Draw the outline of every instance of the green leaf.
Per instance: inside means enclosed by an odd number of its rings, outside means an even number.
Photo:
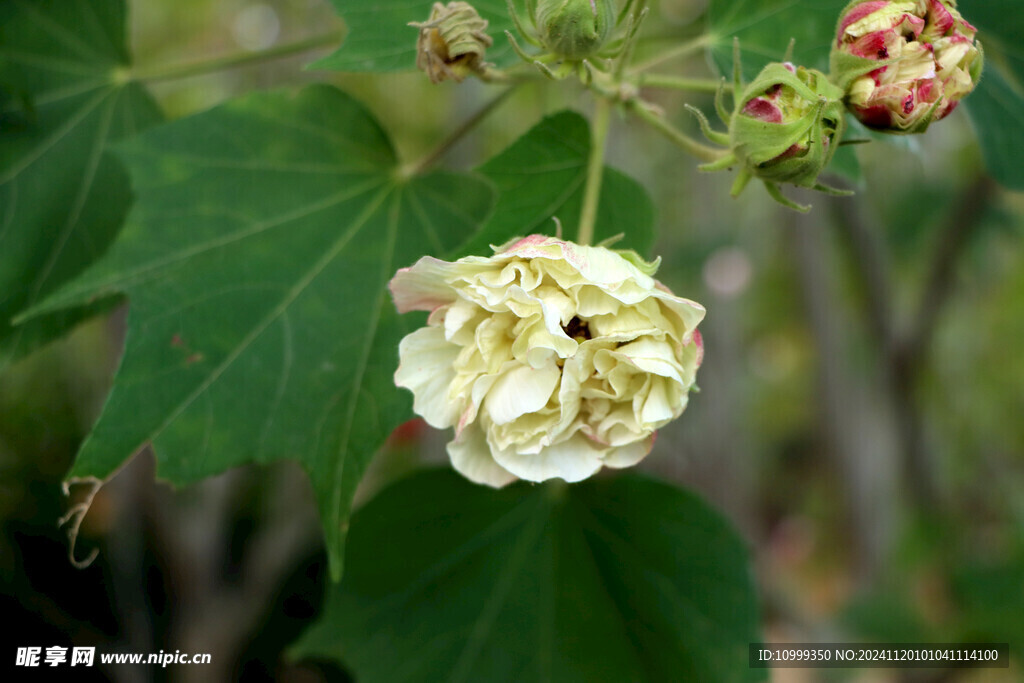
[[[471,242],[460,250],[461,254],[489,254],[488,245],[500,245],[515,237],[536,233],[554,235],[556,230],[555,217],[562,224],[564,238],[572,240],[577,236],[591,142],[588,124],[581,115],[565,110],[544,119],[506,149],[477,169],[494,183],[500,191],[499,202],[490,220]],[[624,239],[614,244],[614,248],[631,248],[648,257],[654,242],[654,207],[643,187],[622,173],[605,167],[595,229],[595,243],[624,232]]]
[[[313,63],[312,67],[344,71],[390,72],[415,69],[418,29],[409,26],[409,22],[423,22],[429,18],[434,0],[374,0],[361,2],[354,0],[331,0],[337,12],[344,20],[348,29],[344,44],[334,53]],[[513,29],[504,0],[474,0],[472,4],[481,16],[489,22],[487,32],[495,42],[487,51],[486,60],[503,68],[518,61],[503,31]]]
[[[294,655],[339,658],[352,668],[361,683],[573,681],[760,681],[762,674],[748,667],[747,646],[758,639],[757,607],[743,543],[716,513],[691,494],[634,474],[598,478],[570,487],[560,483],[540,486],[521,484],[498,491],[474,485],[448,470],[420,473],[387,489],[355,515],[345,579],[329,593],[324,616],[299,640]]]
[[[1007,0],[964,0],[957,6],[965,18],[978,28],[978,39],[985,49],[985,69],[977,89],[965,101],[966,108],[974,124],[987,169],[997,181],[1012,189],[1024,190],[1024,170],[1020,162],[1021,152],[1024,148],[1024,49],[1021,45],[1021,38],[1024,34],[1024,16],[1018,3]]]
[[[998,55],[997,61],[1002,69],[1015,84],[1014,88],[1020,92],[1024,83],[1024,48],[1021,44],[1021,37],[1024,33],[1024,15],[1020,11],[1020,4],[1015,0],[960,0],[957,5],[964,18],[978,29],[977,39],[983,43],[987,58],[991,57],[988,53],[992,51]],[[986,60],[986,68],[992,65]]]
[[[1024,622],[1019,618],[1024,606],[1024,588],[1021,584],[1021,578],[1024,574],[1024,558],[1018,549],[1007,553],[1008,557],[996,562],[971,558],[965,565],[954,570],[951,582],[951,592],[953,600],[961,610],[955,627],[962,642],[1009,642],[1013,653],[1019,658],[1024,656]]]
[[[369,459],[395,426],[411,416],[409,396],[393,385],[398,340],[417,323],[396,313],[385,286],[394,273],[426,253],[446,254],[482,224],[493,204],[491,184],[469,176],[439,172],[402,180],[392,145],[373,117],[357,102],[334,88],[314,85],[295,96],[285,93],[253,94],[200,114],[154,129],[121,147],[138,192],[138,201],[119,240],[96,266],[45,304],[43,311],[123,291],[130,299],[126,352],[104,412],[83,446],[69,477],[107,477],[144,444],[153,442],[160,476],[176,483],[188,483],[244,463],[294,458],[308,470],[318,499],[334,576],[340,577],[342,550],[352,496]]]
[[[46,297],[81,271],[108,247],[121,225],[131,200],[128,176],[116,160],[104,152],[108,142],[127,137],[161,119],[158,109],[144,89],[126,78],[129,60],[125,43],[126,12],[123,0],[5,0],[0,7],[0,214],[0,368],[38,346],[58,336],[85,317],[108,306],[110,301],[39,318],[16,328],[8,322],[21,311]]]
[[[733,66],[733,37],[739,37],[742,53],[742,61],[745,78],[749,81],[769,62],[782,60],[791,39],[795,40],[793,58],[794,63],[828,72],[828,57],[839,15],[849,0],[710,0],[708,8],[709,31],[712,39],[710,51],[714,61],[721,73],[731,75]]]

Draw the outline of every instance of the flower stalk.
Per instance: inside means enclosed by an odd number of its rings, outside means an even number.
[[[687,153],[702,161],[709,163],[718,161],[729,153],[725,150],[717,149],[702,143],[687,135],[668,122],[662,113],[649,104],[638,99],[627,102],[628,110],[667,138]]]
[[[519,84],[517,81],[513,83],[485,104],[459,126],[431,151],[419,160],[401,168],[399,172],[399,177],[406,178],[414,176],[427,170],[441,159],[459,142],[496,109],[515,91]]]
[[[731,85],[723,85],[718,79],[691,78],[680,77],[664,74],[640,74],[634,78],[638,86],[694,92],[711,93],[716,93],[720,88],[724,87],[726,91],[731,91]]]
[[[584,195],[577,238],[577,242],[582,245],[589,245],[593,239],[601,188],[605,153],[610,122],[611,103],[607,98],[597,97],[595,104],[595,109],[592,127],[592,139],[587,171]]]

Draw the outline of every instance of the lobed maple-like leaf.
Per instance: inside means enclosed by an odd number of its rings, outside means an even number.
[[[106,151],[110,142],[129,137],[160,120],[160,112],[144,88],[128,79],[130,60],[125,43],[126,10],[123,0],[5,0],[0,5],[0,369],[44,343],[58,337],[87,316],[107,307],[111,302],[99,302],[37,318],[15,327],[10,320],[60,287],[102,254],[119,230],[131,201],[130,181],[121,164]]]

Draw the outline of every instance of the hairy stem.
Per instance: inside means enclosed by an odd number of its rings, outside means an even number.
[[[400,175],[407,178],[423,172],[431,167],[447,154],[455,145],[478,125],[515,91],[519,83],[513,83],[487,103],[461,124],[429,153],[419,160],[410,164],[401,170]]]
[[[732,86],[715,79],[693,78],[686,78],[660,74],[642,74],[635,79],[638,86],[644,86],[667,89],[671,89],[694,92],[701,92],[716,93],[722,86],[726,90],[732,90]]]
[[[626,104],[630,111],[667,137],[675,144],[691,155],[705,162],[713,162],[726,155],[728,151],[713,148],[697,141],[676,128],[666,121],[663,115],[652,109],[647,104],[637,100],[632,100]]]
[[[603,173],[606,144],[610,122],[611,102],[607,98],[599,97],[595,101],[595,110],[592,131],[592,140],[588,165],[585,189],[577,239],[578,244],[588,245],[593,239]]]
[[[343,35],[343,31],[334,31],[324,34],[272,47],[262,51],[238,53],[190,63],[164,65],[146,69],[133,70],[130,74],[130,80],[148,83],[198,76],[265,61],[287,57],[334,44],[339,42]]]

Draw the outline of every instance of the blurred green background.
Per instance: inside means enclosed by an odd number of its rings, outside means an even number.
[[[731,174],[701,175],[692,160],[634,121],[613,120],[608,162],[643,183],[658,208],[660,279],[677,293],[704,303],[710,313],[702,326],[707,356],[685,416],[664,430],[643,468],[697,491],[734,522],[754,551],[766,641],[1009,642],[1017,661],[1009,671],[781,670],[777,681],[1021,681],[1024,632],[1024,195],[1001,189],[985,175],[970,122],[961,110],[911,143],[861,145],[857,151],[864,174],[853,199],[786,191],[815,207],[806,217],[777,206],[756,183],[738,201],[728,198]],[[70,506],[59,484],[104,400],[122,344],[124,309],[21,361],[0,375],[0,603],[26,644],[94,645],[101,652],[212,652],[213,666],[92,670],[99,680],[349,680],[339,662],[288,662],[282,652],[317,615],[327,578],[311,489],[299,469],[288,464],[234,471],[180,491],[153,481],[151,457],[143,451],[101,489],[84,521],[75,555],[100,554],[89,569],[74,569],[58,519]],[[250,90],[327,80],[365,101],[395,138],[403,159],[418,159],[491,96],[488,86],[473,82],[433,86],[419,73],[377,76],[302,71],[314,53],[153,85],[169,118],[188,115]],[[282,44],[343,26],[326,0],[180,0],[174,3],[131,2],[132,46],[139,66],[179,63]],[[580,88],[540,83],[525,86],[448,154],[447,165],[469,169],[505,147],[544,115],[569,107],[589,114],[591,100]],[[372,466],[356,503],[423,462],[444,463],[444,436],[414,422],[398,432]],[[673,0],[660,3],[664,30],[677,35],[705,12],[704,2]],[[682,102],[710,108],[708,97],[651,92],[674,121],[696,133]],[[681,65],[686,74],[708,77],[710,66],[700,57]]]

